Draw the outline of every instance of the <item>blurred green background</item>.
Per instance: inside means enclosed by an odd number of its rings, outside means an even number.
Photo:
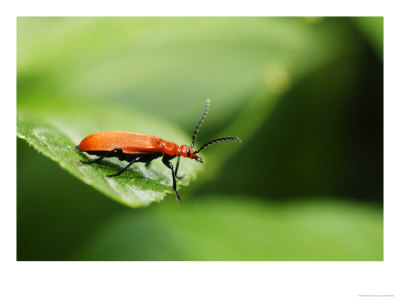
[[[77,18],[38,18],[22,17],[17,19],[17,110],[34,113],[44,120],[60,115],[79,127],[82,119],[97,112],[94,108],[111,107],[151,116],[182,129],[190,142],[192,132],[207,97],[212,100],[210,111],[200,131],[198,145],[218,136],[238,135],[244,143],[219,145],[208,149],[204,168],[195,181],[179,190],[185,203],[178,205],[173,195],[158,203],[139,209],[132,209],[114,201],[69,174],[56,163],[31,148],[25,141],[17,140],[17,260],[383,260],[383,18]]]

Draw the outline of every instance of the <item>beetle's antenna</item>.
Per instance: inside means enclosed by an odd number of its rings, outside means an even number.
[[[210,99],[207,99],[206,102],[206,104],[203,111],[201,116],[199,120],[196,125],[193,135],[192,142],[190,148],[193,148],[197,134],[202,123],[203,119],[207,113],[209,107],[210,101]]]
[[[237,137],[224,137],[222,138],[218,138],[210,141],[205,144],[199,148],[200,149],[196,151],[193,153],[198,153],[207,147],[215,143],[217,143],[226,141],[230,141],[241,142],[241,140]]]

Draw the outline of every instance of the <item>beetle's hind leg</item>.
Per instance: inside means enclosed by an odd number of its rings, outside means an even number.
[[[128,169],[133,163],[140,162],[141,158],[142,157],[138,156],[128,163],[128,165],[115,174],[107,175],[105,176],[109,178],[113,177],[116,177],[120,175]]]
[[[90,161],[86,161],[78,160],[83,164],[89,164],[96,163],[100,162],[103,158],[111,156],[116,153],[121,154],[122,154],[122,149],[118,147],[106,153],[98,158],[95,159]]]

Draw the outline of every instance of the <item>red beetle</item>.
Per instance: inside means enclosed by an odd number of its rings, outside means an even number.
[[[148,165],[152,160],[162,156],[162,162],[172,171],[173,189],[179,202],[182,202],[176,188],[176,178],[181,179],[183,178],[176,175],[179,167],[180,156],[190,158],[202,163],[202,159],[197,154],[211,144],[227,141],[235,141],[240,142],[239,137],[225,137],[212,140],[203,145],[196,151],[192,150],[200,126],[209,106],[210,100],[207,100],[202,114],[196,125],[193,135],[191,146],[189,147],[185,145],[180,146],[170,141],[168,141],[156,136],[122,131],[108,131],[95,133],[85,137],[77,147],[79,151],[87,152],[88,154],[100,156],[92,161],[80,161],[84,164],[99,163],[104,157],[118,157],[120,161],[125,160],[129,162],[128,165],[115,174],[105,176],[110,177],[115,177],[120,175],[130,167],[133,163],[142,162]],[[170,160],[176,157],[178,156],[177,163],[174,172],[174,168]]]

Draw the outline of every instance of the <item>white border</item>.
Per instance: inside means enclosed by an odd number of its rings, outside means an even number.
[[[256,1],[164,1],[133,2],[129,1],[97,1],[87,2],[75,1],[16,1],[6,7],[2,4],[1,21],[1,81],[2,85],[1,114],[1,147],[3,154],[1,181],[6,197],[1,197],[0,221],[1,237],[0,298],[6,299],[207,299],[364,299],[359,294],[395,295],[392,299],[400,298],[398,285],[399,249],[398,237],[399,201],[399,119],[399,66],[398,11],[395,6],[396,2],[360,1],[280,1],[275,3]],[[159,263],[155,262],[92,262],[86,263],[50,262],[38,263],[16,262],[15,231],[16,217],[15,128],[16,28],[16,16],[29,15],[128,15],[214,16],[270,16],[275,15],[334,16],[338,15],[385,16],[385,212],[385,262],[180,262]]]

